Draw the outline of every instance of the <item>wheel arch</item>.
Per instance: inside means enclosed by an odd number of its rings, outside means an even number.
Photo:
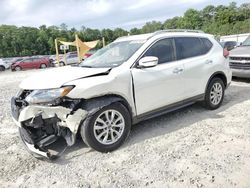
[[[47,67],[47,64],[44,62],[40,63],[39,69],[40,67],[41,69],[43,64],[44,65]]]
[[[205,89],[205,93],[207,89],[209,84],[213,78],[217,78],[216,77],[221,79],[223,82],[226,89],[227,85],[227,78],[225,74],[223,72],[219,71],[217,72],[216,72],[210,76],[209,80],[208,81]]]
[[[6,70],[5,66],[4,65],[0,65],[1,68],[2,66],[4,72],[5,69]]]
[[[111,95],[106,95],[93,98],[89,99],[87,99],[84,101],[83,108],[89,112],[89,115],[91,115],[93,114],[102,108],[116,102],[119,102],[125,106],[129,112],[129,113],[132,119],[133,115],[133,111],[132,108],[129,104],[127,100],[123,97],[119,95],[113,94],[109,94]]]
[[[19,67],[21,71],[22,69],[24,68],[19,65],[15,66],[14,69],[15,71],[17,67]]]

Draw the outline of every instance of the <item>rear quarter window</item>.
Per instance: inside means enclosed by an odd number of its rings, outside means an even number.
[[[205,38],[201,38],[202,43],[203,41],[204,49],[204,53],[205,53],[209,52],[213,45],[211,41],[209,39]]]

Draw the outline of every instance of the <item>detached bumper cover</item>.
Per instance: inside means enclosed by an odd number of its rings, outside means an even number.
[[[88,113],[84,110],[80,108],[76,109],[74,105],[67,105],[71,107],[57,106],[53,106],[31,105],[23,105],[21,101],[17,98],[13,97],[11,100],[11,111],[14,122],[20,127],[20,132],[22,140],[27,147],[30,151],[47,158],[55,157],[49,151],[45,149],[48,145],[54,142],[59,138],[64,138],[68,146],[72,146],[75,142],[77,132],[79,127],[82,122],[86,117]]]
[[[16,99],[17,98],[13,97],[11,99],[11,110],[12,116],[15,121],[18,121],[20,107],[18,107],[16,103]]]

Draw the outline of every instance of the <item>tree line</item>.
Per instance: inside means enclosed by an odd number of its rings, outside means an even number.
[[[31,55],[44,55],[55,54],[55,47],[54,42],[55,38],[67,41],[74,41],[76,33],[84,41],[90,41],[105,38],[106,44],[111,42],[121,36],[148,33],[164,29],[196,29],[219,36],[223,35],[245,33],[250,32],[250,3],[245,3],[238,6],[234,1],[227,6],[223,5],[215,6],[209,5],[201,10],[189,9],[185,12],[183,16],[174,17],[163,22],[156,21],[148,22],[141,28],[133,28],[129,31],[120,28],[112,29],[101,29],[103,30],[87,28],[83,26],[78,30],[74,28],[68,29],[68,26],[64,23],[59,26],[49,26],[43,25],[38,28],[32,27],[19,27],[11,25],[0,25],[0,57],[30,56]],[[100,42],[96,48],[100,48],[102,45]]]

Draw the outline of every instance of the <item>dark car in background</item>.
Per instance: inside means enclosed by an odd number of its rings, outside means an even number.
[[[238,44],[236,41],[227,41],[225,42],[221,42],[221,44],[223,48],[228,50],[229,51],[235,48]]]
[[[45,68],[50,66],[50,62],[48,58],[26,58],[26,59],[19,61],[16,62],[11,65],[11,70],[14,71],[18,71],[28,69],[34,69]]]

